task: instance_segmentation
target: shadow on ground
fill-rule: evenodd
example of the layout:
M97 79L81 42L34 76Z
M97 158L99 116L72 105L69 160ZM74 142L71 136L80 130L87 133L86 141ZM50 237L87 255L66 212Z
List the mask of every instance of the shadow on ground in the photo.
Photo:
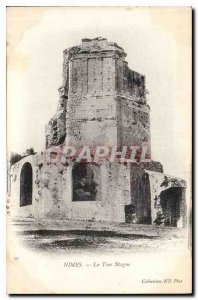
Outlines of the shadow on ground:
M47 253L59 254L64 253L95 253L108 253L117 252L115 253L132 252L141 253L181 249L187 241L186 233L183 229L173 228L158 227L151 225L117 223L78 221L60 221L38 220L40 221L19 219L16 220L12 220L11 225L14 229L19 240L24 246L34 251L39 251Z

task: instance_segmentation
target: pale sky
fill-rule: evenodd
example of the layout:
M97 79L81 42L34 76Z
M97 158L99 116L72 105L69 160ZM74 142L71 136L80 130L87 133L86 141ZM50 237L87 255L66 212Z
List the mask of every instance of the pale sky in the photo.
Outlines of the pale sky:
M43 151L45 147L45 126L56 111L58 103L58 89L62 83L62 75L63 49L80 44L82 38L93 38L100 36L123 47L127 55L126 59L131 69L146 75L146 87L149 92L148 100L151 110L152 159L161 162L164 166L164 173L177 176L189 180L191 159L191 12L189 8L154 9L140 8L99 8L43 8L20 7L16 8L9 8L7 12L7 39L8 45L7 49L8 65L7 81L8 109L8 151L19 152L24 152L27 148L32 147L37 151Z

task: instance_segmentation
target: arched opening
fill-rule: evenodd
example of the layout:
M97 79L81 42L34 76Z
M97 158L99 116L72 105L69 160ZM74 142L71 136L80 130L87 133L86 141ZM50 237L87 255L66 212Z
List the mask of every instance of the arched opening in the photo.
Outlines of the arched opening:
M23 166L21 170L20 181L20 206L24 206L31 205L32 203L32 172L32 167L30 163L26 162Z
M99 187L100 183L100 170L99 166L89 163L78 163L76 164L75 164L72 171L73 187L73 197L72 201L94 201L96 200Z
M184 217L185 212L184 201L184 193L185 189L181 187L172 187L168 189L161 192L160 197L160 204L162 209L162 213L164 221L164 225L167 226L177 227L177 223L179 219Z

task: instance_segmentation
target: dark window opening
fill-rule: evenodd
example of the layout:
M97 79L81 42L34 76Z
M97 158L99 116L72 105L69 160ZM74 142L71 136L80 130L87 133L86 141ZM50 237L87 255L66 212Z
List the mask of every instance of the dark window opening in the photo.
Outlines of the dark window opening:
M135 223L136 220L134 219L136 219L135 206L131 204L127 205L125 205L125 222L128 223Z
M74 165L74 167L72 171L73 187L73 200L71 201L95 201L97 195L100 178L100 169L98 166L88 163L79 163Z
M27 163L24 164L21 171L20 180L20 206L24 206L31 205L32 203L32 169L31 164L27 162Z

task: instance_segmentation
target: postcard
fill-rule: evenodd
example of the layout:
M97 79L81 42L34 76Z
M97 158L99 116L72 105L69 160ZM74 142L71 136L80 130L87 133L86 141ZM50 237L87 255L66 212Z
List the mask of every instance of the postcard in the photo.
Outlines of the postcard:
M191 155L192 149L192 7L47 7L17 7L7 6L7 13L7 210L7 294L192 294L192 159Z

